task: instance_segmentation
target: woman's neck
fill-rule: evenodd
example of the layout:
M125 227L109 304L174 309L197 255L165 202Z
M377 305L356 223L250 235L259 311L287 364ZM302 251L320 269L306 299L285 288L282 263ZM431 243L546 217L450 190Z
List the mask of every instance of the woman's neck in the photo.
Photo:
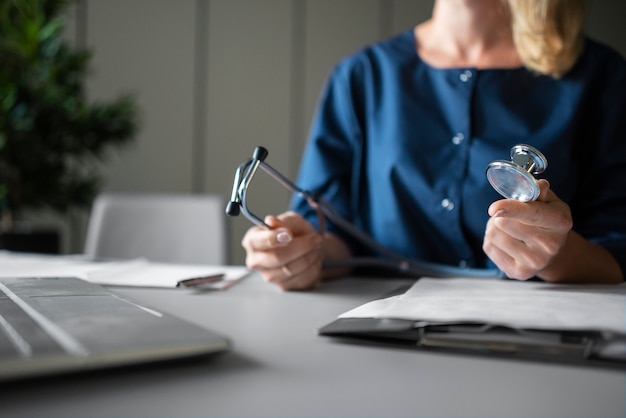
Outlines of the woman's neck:
M512 36L508 11L504 0L436 0L431 19L417 26L415 32L418 52L422 59L433 66L440 67L510 68L521 66L521 61L516 51Z

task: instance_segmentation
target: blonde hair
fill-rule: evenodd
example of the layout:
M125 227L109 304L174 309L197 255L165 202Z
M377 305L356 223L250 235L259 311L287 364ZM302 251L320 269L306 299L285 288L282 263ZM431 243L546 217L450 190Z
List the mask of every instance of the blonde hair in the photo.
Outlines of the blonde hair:
M568 71L575 63L583 47L583 30L585 15L585 0L507 0L511 15L513 38L518 53L524 65L531 70L558 78Z

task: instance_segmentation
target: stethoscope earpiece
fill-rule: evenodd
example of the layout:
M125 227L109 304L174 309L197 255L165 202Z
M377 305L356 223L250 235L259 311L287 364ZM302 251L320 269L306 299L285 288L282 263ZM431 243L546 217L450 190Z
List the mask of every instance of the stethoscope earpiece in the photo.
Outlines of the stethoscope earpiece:
M522 144L518 144L511 148L511 161L497 160L490 163L487 167L486 172L487 178L492 187L505 198L514 199L524 202L538 199L540 191L539 184L533 175L542 173L547 167L547 159L540 151L530 145Z

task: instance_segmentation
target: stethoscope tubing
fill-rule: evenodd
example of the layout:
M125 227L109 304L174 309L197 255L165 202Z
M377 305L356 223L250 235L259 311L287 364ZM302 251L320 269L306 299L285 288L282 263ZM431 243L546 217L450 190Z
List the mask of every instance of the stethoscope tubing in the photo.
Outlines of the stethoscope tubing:
M498 269L483 269L458 267L442 264L409 259L382 245L360 230L335 212L330 204L318 196L317 202L324 215L333 223L378 253L388 258L384 259L375 257L355 257L343 260L338 260L324 266L331 267L368 267L394 270L408 276L455 277L490 278L505 278L503 272Z
M241 164L236 173L234 186L230 204L237 203L245 217L258 226L269 229L273 229L248 209L246 204L247 190L256 171L260 168L289 190L301 196L312 206L319 209L326 218L340 228L385 258L375 257L352 257L347 259L327 261L322 267L327 268L351 267L362 268L374 268L397 272L405 276L426 277L464 277L494 279L506 277L500 269L483 269L458 267L442 264L409 259L382 245L335 212L331 205L320 196L315 195L300 188L260 158L253 158ZM267 155L267 151L263 150L263 158ZM326 222L321 218L319 222ZM228 208L227 213L231 215Z

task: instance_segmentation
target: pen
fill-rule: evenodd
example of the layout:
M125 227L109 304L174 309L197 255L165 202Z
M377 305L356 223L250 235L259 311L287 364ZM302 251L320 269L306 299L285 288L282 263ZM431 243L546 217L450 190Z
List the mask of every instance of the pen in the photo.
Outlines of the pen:
M177 287L195 287L200 286L204 284L218 282L224 279L224 273L220 273L218 274L200 277L192 278L181 280L177 282Z

